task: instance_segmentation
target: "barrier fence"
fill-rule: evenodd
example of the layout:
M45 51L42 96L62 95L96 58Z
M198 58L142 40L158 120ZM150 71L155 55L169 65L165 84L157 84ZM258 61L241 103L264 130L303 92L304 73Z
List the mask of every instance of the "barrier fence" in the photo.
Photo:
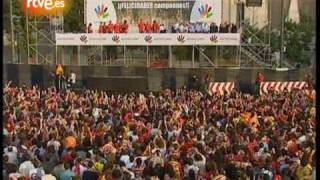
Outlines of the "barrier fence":
M212 82L209 84L209 88L208 90L210 91L208 91L210 95L215 95L213 94L220 93L218 94L223 95L225 93L230 93L235 87L235 83L233 82Z
M272 91L273 92L281 92L285 91L289 92L296 89L297 90L302 90L308 88L308 86L307 82L303 81L296 81L280 82L276 81L278 82L262 82L260 86L260 95L267 94ZM210 95L218 94L222 95L225 93L230 93L235 87L235 83L233 82L212 82L209 84L208 91Z
M262 82L260 86L260 94L266 94L270 91L281 92L285 91L285 90L289 92L295 89L306 89L308 86L307 82L301 81L291 81L289 82Z

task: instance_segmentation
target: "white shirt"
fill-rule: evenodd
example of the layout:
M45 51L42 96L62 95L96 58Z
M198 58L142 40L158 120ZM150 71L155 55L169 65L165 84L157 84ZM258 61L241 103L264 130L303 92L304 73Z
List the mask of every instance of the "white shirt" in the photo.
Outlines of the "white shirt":
M196 175L197 173L198 175L199 168L197 166L193 165L189 166L191 165L186 165L184 169L184 172L187 176L188 175L190 170L192 169Z
M9 152L4 154L8 156L8 162L10 163L14 163L15 165L18 161L17 157L17 153L13 152Z
M9 174L9 178L12 178L12 180L16 180L21 177L23 176L19 173L17 172L13 173L11 173Z
M160 25L160 31L166 30L165 29L163 25Z
M71 77L70 78L72 83L75 84L76 80L76 74L75 73L71 73Z
M123 155L120 157L120 161L123 161L128 169L132 168L133 164L133 163L130 162L130 157L127 155Z
M31 171L31 170L35 169L35 168L31 161L26 161L22 163L19 168L19 174L20 172L22 176L29 176Z
M54 140L50 140L47 144L47 147L51 146L52 145L53 145L56 152L58 152L60 147L61 146L59 141Z
M201 24L196 24L196 27L195 28L197 33L200 33L202 31Z
M8 156L8 161L9 163L13 163L16 164L17 162L17 154L18 152L16 147L12 146L11 145L12 151L10 152L8 151L8 147L4 149L4 154Z
M41 168L42 169L38 168L33 168L35 169L31 169L29 172L29 177L32 177L32 175L37 174L37 175L42 177L43 176L45 175L45 171Z
M177 32L179 28L179 24L177 22L174 26L174 28Z

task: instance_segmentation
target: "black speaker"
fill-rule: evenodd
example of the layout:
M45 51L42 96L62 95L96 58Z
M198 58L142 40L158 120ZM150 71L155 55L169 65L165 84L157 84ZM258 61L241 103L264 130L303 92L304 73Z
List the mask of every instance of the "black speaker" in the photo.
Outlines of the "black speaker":
M261 7L262 5L262 0L246 0L246 6L249 7Z

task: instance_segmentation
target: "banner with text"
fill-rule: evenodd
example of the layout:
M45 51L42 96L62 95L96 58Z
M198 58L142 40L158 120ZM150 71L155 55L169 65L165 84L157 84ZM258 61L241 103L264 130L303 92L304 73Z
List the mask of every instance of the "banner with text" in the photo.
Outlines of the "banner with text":
M142 46L159 46L157 45L165 46L169 45L178 46L199 45L210 46L240 46L240 33L234 33L204 34L165 34L142 34L132 33L130 34L56 34L56 45L71 46L81 46L85 45L89 46L112 45Z
M152 0L87 0L86 9L86 15L85 19L87 24L92 23L94 31L97 30L101 22L106 22L112 21L113 23L127 20L129 25L129 32L138 32L137 25L142 18L145 22L151 22L155 20L168 28L177 23L196 22L205 22L209 23L214 22L219 25L221 23L222 15L222 0Z

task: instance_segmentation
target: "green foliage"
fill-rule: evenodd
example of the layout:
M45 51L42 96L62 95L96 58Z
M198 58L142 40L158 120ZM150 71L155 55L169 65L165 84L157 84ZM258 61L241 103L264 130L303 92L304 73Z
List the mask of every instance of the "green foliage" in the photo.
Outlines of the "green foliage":
M310 59L311 55L309 45L315 33L315 24L314 20L310 17L303 14L302 13L299 25L291 21L285 22L284 39L284 45L286 46L286 50L285 57L297 63L306 64L310 63ZM280 52L281 46L281 35L280 30L277 32L271 32L271 50ZM249 31L254 33L260 40L264 40L264 36L265 30L260 30L252 26L248 25L246 30L245 28L245 33ZM256 43L255 39L253 38L251 43Z
M78 32L83 28L84 24L84 0L69 0L69 7L71 8L64 12L64 30L67 32ZM90 3L90 1L89 1L86 3Z
M294 23L290 21L285 23L285 30L284 41L287 48L287 52L286 53L288 58L302 64L309 64L310 62L311 55L309 45L315 32L315 25L314 21L312 21L311 17L305 16L307 15L302 15L301 18L301 23L299 24Z

